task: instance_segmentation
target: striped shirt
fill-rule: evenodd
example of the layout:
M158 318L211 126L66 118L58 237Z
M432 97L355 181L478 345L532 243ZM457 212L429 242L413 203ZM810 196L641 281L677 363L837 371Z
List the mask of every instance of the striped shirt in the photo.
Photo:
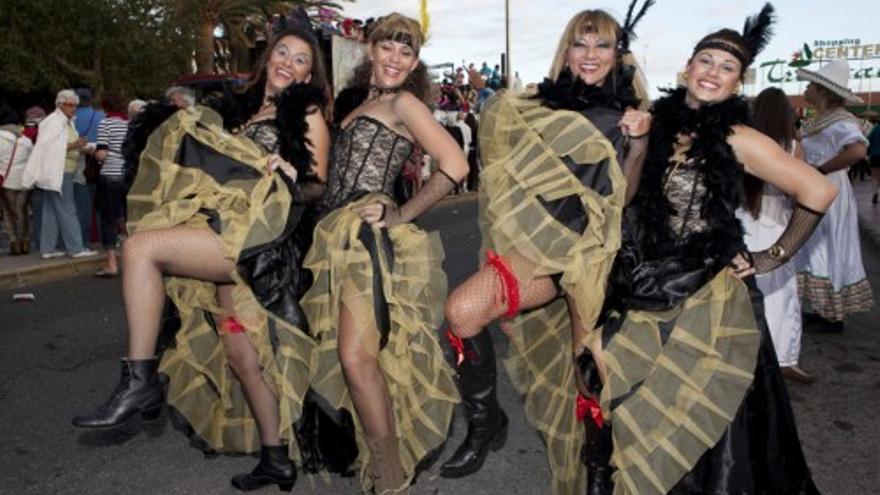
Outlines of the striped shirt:
M98 150L107 150L107 154L100 172L100 176L116 179L122 178L124 171L124 160L121 154L121 148L127 133L128 127L128 122L118 117L112 116L102 119L98 126L97 138L96 145Z

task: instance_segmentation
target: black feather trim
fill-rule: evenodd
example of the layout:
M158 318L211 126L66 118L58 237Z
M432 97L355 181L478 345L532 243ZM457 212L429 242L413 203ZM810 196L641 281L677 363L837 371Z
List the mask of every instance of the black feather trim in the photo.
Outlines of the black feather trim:
M542 100L545 105L552 109L565 109L579 112L590 108L601 107L617 110L623 112L628 107L638 108L640 101L636 96L632 84L634 72L633 67L626 65L619 65L617 70L606 78L602 87L587 85L579 78L574 77L569 68L563 69L556 81L546 79L538 85L538 92L534 97Z
M311 172L311 167L314 162L314 158L307 146L311 144L306 136L309 128L306 117L316 111L326 106L326 93L320 88L313 85L300 83L288 86L276 100L276 122L280 131L279 148L279 155L294 166L301 177L307 177Z
M743 98L735 97L713 105L705 105L695 111L685 104L685 88L678 88L655 102L648 151L637 195L630 209L624 231L624 238L609 285L609 297L616 300L606 302L607 307L633 307L657 301L660 292L668 307L688 296L725 267L736 254L745 251L742 227L734 212L741 203L743 170L727 140L734 125L747 124L749 119L748 104ZM704 231L677 238L669 226L669 218L676 213L666 195L663 185L679 134L693 135L687 155L705 180L706 195L695 200L701 207L700 216L708 225ZM676 285L678 293L665 293L660 289ZM642 297L646 287L654 291L649 297Z
M635 27L643 17L647 11L647 9L654 5L655 0L646 0L639 12L633 18L632 14L635 6L638 2L638 0L632 0L628 8L626 17L622 29L622 34L620 38L620 52L625 53L629 51L629 46L632 39L636 38Z
M223 125L226 130L233 132L239 132L244 125L259 109L263 101L263 91L253 87L245 92L237 92L230 88L225 88L222 95L211 95L203 101L204 105L209 107L216 111L221 117L223 121Z
M750 62L765 48L773 34L772 26L776 19L774 7L770 3L766 3L758 14L749 17L745 20L742 34L743 38L751 53L751 58Z
M363 103L367 99L369 92L369 88L355 87L347 87L340 92L337 96L334 103L333 120L334 126L338 127L347 115L349 115L352 111Z

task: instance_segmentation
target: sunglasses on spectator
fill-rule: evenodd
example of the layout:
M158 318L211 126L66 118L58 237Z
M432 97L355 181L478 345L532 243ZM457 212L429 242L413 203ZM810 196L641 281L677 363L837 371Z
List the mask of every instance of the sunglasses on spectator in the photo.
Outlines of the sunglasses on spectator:
M78 105L75 103L69 102L68 102L61 103L61 106L68 107L75 107Z

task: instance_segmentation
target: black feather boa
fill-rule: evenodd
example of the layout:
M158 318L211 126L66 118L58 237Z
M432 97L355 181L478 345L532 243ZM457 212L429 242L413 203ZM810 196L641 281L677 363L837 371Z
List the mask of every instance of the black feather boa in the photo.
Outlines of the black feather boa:
M337 96L334 103L333 118L334 126L339 127L346 116L363 103L367 98L369 94L369 89L364 87L358 87L352 86L344 88Z
M741 203L743 170L727 140L732 133L732 126L749 122L748 104L744 99L736 97L694 110L685 105L685 88L671 91L655 103L652 109L653 118L649 148L638 192L624 225L623 244L618 255L609 288L609 295L618 299L610 305L657 310L677 304L707 282L730 262L735 255L745 250L742 227L734 212ZM706 196L695 200L701 205L701 217L708 223L705 231L677 239L669 227L669 217L675 213L664 191L664 179L679 134L691 134L692 142L686 157L693 158L698 171L705 178Z
M301 83L288 86L276 99L275 103L277 108L275 122L280 132L279 147L279 155L297 169L301 181L317 180L311 169L314 159L307 146L309 142L306 136L309 128L305 117L318 109L326 108L327 96L323 90L313 85ZM137 172L139 157L145 147L150 134L179 109L175 106L166 102L151 103L131 123L122 149L126 164L126 178L129 185ZM262 91L253 90L242 93L226 90L222 96L209 97L204 103L218 113L223 120L224 128L231 131L239 131L258 110L262 102Z
M311 169L314 159L307 146L309 143L307 138L308 126L305 118L317 108L322 109L326 106L327 96L323 90L311 84L299 83L290 85L275 99L276 111L275 123L280 132L279 155L295 167L300 177L306 179L313 175ZM210 98L204 103L219 113L223 120L225 128L232 131L242 128L257 111L262 103L262 92L254 89L243 93L237 93L227 90L222 97Z
M556 81L547 78L538 85L538 92L534 97L542 100L545 106L555 110L560 109L570 110L579 112L590 108L599 107L607 108L623 112L628 107L638 108L640 101L636 95L632 85L634 70L630 65L619 65L617 70L605 79L603 86L587 85L579 78L575 77L567 67L561 71Z

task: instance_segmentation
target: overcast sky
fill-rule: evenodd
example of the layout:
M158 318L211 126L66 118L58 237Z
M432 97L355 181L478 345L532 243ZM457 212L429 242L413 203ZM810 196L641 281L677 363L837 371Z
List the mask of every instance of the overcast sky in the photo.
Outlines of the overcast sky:
M671 85L684 65L695 43L704 35L723 27L741 28L745 16L759 11L765 0L658 0L636 29L639 38L630 46L647 74L650 87ZM876 10L877 0L778 0L773 2L778 14L776 34L768 47L758 58L758 63L779 58L787 60L807 42L812 45L814 40L859 39L862 44L880 44L880 13ZM422 52L423 59L430 64L449 62L461 65L463 59L478 64L486 60L491 66L499 62L499 55L504 49L504 0L427 0L431 21L428 42ZM538 81L546 75L558 40L567 22L573 14L586 8L604 8L621 20L628 5L628 0L600 0L596 2L581 2L569 0L511 0L511 65L525 82ZM364 18L397 11L418 19L420 0L358 0L353 4L344 4L346 16ZM756 85L747 90L751 93L766 86L766 74L758 73ZM880 78L862 81L861 91L869 91L869 80L876 91L880 89ZM849 62L855 66L876 67L880 73L880 59L862 62ZM803 85L789 82L783 86L788 93L799 93ZM854 81L850 86L858 90L860 84Z

